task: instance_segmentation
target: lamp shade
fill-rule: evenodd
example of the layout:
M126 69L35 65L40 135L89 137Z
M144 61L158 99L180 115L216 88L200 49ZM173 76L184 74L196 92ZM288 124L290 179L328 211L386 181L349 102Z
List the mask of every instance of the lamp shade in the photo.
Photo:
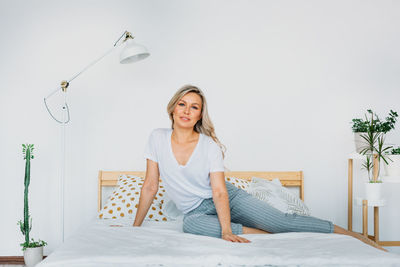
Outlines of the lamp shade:
M120 55L120 63L123 64L127 64L142 60L143 59L147 58L150 54L149 53L145 47L139 44L138 44L133 40L130 39L126 41L125 46L121 52Z

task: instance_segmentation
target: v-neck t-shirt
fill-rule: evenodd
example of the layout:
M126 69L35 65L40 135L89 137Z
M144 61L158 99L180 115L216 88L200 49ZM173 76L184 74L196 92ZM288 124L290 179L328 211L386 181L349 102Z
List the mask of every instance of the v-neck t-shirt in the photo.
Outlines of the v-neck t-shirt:
M150 136L145 149L144 157L158 163L160 177L164 183L167 195L176 204L177 208L185 214L199 206L203 200L212 197L212 191L210 181L210 172L224 172L224 167L222 153L221 149L214 140L210 137L200 133L197 144L185 166L180 165L176 159L172 150L171 139L172 129L164 128L154 129Z

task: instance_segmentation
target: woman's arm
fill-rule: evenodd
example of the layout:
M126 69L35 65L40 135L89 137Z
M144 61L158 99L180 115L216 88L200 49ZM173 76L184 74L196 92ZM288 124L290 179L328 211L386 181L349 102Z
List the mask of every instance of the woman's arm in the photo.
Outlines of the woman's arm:
M159 182L159 174L158 163L151 160L147 159L147 164L145 180L141 190L140 198L139 199L139 203L136 214L135 219L133 226L141 226L142 223L151 205L158 190Z
M234 242L244 242L246 243L251 241L233 234L231 227L231 222L229 202L229 198L225 183L224 172L211 172L210 175L211 186L212 188L213 199L216 209L221 227L221 233L222 239Z

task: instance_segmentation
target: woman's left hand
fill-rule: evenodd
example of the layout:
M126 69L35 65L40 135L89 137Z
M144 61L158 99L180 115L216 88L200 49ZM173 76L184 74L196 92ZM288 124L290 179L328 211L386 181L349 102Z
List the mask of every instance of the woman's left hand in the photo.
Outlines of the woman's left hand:
M242 237L235 235L232 233L223 233L222 235L222 239L233 242L245 243L249 243L252 242Z

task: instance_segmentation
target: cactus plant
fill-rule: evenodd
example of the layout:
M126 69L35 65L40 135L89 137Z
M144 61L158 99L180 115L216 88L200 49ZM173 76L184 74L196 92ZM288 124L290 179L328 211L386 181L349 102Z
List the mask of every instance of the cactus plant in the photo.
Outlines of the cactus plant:
M24 219L19 221L18 224L22 233L25 237L25 242L20 244L24 250L29 247L38 247L48 245L45 241L40 240L35 242L33 238L30 241L29 234L31 230L32 226L32 219L29 214L28 197L28 192L30 181L30 160L34 158L33 152L34 146L33 144L22 144L25 163L24 189Z

